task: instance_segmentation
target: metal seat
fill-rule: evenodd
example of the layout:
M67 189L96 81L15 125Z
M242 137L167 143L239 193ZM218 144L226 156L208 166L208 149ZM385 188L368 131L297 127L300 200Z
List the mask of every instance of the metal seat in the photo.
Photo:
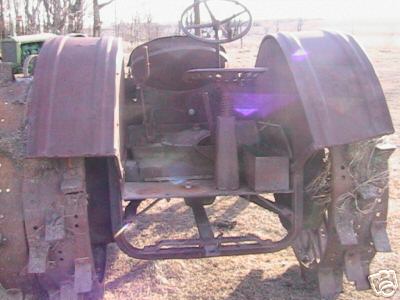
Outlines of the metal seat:
M213 68L224 67L227 60L224 48L220 45L220 66L218 62L217 50L215 46L183 36L170 36L172 37L160 38L142 45L134 49L130 56L129 63L135 83L158 89L181 91L195 89L202 86L202 82L185 82L183 79L184 74L189 70L201 68Z

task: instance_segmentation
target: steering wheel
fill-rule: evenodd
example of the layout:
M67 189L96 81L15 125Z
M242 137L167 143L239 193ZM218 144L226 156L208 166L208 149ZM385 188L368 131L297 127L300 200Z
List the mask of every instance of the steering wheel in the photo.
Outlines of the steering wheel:
M191 38L208 43L217 44L227 43L241 38L248 33L252 25L252 17L250 11L242 4L234 0L200 0L185 9L181 17L180 26L184 33ZM222 11L232 11L233 14L220 20L215 17L215 15L210 8L209 3L218 3ZM200 23L200 13L205 12L209 17L206 23Z

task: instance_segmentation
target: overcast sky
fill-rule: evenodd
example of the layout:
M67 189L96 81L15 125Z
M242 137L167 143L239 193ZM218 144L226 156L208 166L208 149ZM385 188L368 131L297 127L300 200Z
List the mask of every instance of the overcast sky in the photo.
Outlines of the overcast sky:
M343 19L367 19L379 21L400 19L400 0L241 0L241 2L248 7L256 20L283 18L313 18L334 19L338 20ZM143 14L150 12L154 22L163 23L174 23L178 21L182 12L185 8L194 2L191 0L115 0L115 2L102 10L102 16L104 24L109 24L114 23L114 20L121 21L130 21L136 13Z

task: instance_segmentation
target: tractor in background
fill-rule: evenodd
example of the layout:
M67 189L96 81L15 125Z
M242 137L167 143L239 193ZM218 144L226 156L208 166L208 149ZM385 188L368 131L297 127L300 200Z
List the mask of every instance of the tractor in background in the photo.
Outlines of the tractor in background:
M30 67L32 69L32 66L30 66L31 59L39 54L41 48L44 42L56 36L56 35L48 33L41 34L30 35L16 36L12 36L5 39L1 40L1 54L2 62L12 63L13 73L16 74L23 72L24 64L25 62L26 68Z

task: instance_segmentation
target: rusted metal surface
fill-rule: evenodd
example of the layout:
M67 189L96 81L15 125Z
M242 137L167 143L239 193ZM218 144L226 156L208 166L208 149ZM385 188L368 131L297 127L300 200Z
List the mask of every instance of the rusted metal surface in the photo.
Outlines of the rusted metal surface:
M296 237L302 226L303 206L303 177L301 168L291 174L291 178L293 185L293 190L290 196L290 201L292 209L291 214L287 214L290 218L291 228L283 239L277 242L273 242L269 240L263 240L254 235L250 235L238 237L220 237L204 239L168 240L161 241L153 245L142 248L137 248L128 241L125 235L127 229L130 225L122 223L122 209L121 205L117 205L118 199L133 199L140 196L134 194L139 190L138 186L142 184L148 184L148 189L144 191L149 193L153 192L156 197L150 197L150 195L141 194L140 198L159 198L182 197L186 198L199 197L216 193L217 196L226 192L227 195L256 193L254 191L248 190L223 191L215 189L215 184L211 181L195 181L202 182L202 186L197 185L193 186L188 183L181 185L176 185L169 183L124 183L124 195L120 194L121 187L115 165L111 163L110 172L110 197L112 202L111 213L113 225L114 238L121 250L130 256L140 259L168 259L199 258L213 256L218 256L252 254L274 252L288 247ZM198 222L203 228L207 222L204 221L205 216L200 211L198 217ZM200 192L197 196L191 189L195 191L200 188ZM167 188L171 189L171 194L164 192ZM198 229L204 233L208 229L200 228ZM180 190L179 194L173 194ZM208 190L204 190L208 186Z
M12 136L15 131L24 130L25 118L23 93L10 92L16 103L0 103L0 134L16 143L18 150L1 140L0 171L0 196L3 203L0 207L0 280L7 288L39 285L51 299L66 300L80 296L89 297L100 290L105 264L105 245L114 239L127 255L141 259L175 259L265 253L278 251L292 245L303 269L310 264L308 250L313 249L322 297L334 298L341 290L343 273L361 289L368 289L367 268L376 251L390 251L386 228L388 193L382 185L378 188L384 191L372 209L363 210L351 203L343 201L343 195L355 190L349 171L348 143L390 133L393 129L381 88L368 59L351 37L324 32L295 35L283 34L267 37L262 43L255 69L214 69L220 58L215 48L182 36L158 39L134 50L130 59L133 76L141 87L137 103L126 111L120 108L125 95L122 51L118 39L60 37L47 42L39 56L28 114L27 154L33 159L25 160L25 135ZM143 199L182 197L192 209L199 232L199 238L160 241L142 248L136 247L124 236ZM249 234L237 237L214 236L204 206L212 203L220 195L237 195L279 215L288 233L282 240L275 242ZM321 226L311 229L304 224L305 165L317 149L329 147L332 160L331 202ZM129 151L128 177L122 177L120 149ZM262 151L239 157L248 146L273 148L268 156ZM284 194L284 203L274 202L259 196L261 192ZM129 142L124 144L121 133L126 121L130 124ZM122 200L132 201L123 214ZM247 184L239 174L247 175ZM153 88L175 90L167 92ZM144 213L152 205L139 211ZM123 182L127 178L136 182Z
M292 130L291 137L295 154L301 153L303 149L311 146L316 149L336 145L346 144L383 135L393 133L393 127L383 92L374 70L364 52L351 36L325 31L292 34L286 33L280 33L274 36L267 36L262 42L257 59L256 67L269 67L269 76L259 76L256 91L265 98L272 93L276 99L276 103L269 110L263 112ZM286 101L278 106L280 98ZM290 121L289 116L294 117Z
M47 42L42 49L38 59L35 74L32 98L29 106L28 117L29 132L27 150L30 157L67 157L112 156L119 155L120 143L119 115L120 105L124 94L120 87L124 78L122 50L119 40L114 38L86 38L58 37Z
M387 177L381 177L376 181L377 176L381 176L387 173L387 160L391 153L390 151L381 152L375 148L375 141L370 141L351 145L338 146L329 149L331 172L330 186L331 200L323 209L323 217L320 223L302 230L299 237L293 244L294 251L300 263L302 271L305 276L314 275L318 278L321 297L325 299L336 299L342 291L343 276L345 273L348 280L354 282L357 290L370 289L368 278L369 266L377 250L386 252L389 248L385 226L387 214L388 197L387 190ZM361 187L373 189L378 188L371 199L364 193L359 194ZM376 224L381 222L382 226L378 230ZM360 156L360 150L364 151L365 156ZM361 179L367 180L362 182L357 181ZM353 163L356 158L357 164Z
M269 156L264 156L260 154L258 155L246 150L244 152L244 169L246 176L246 180L250 188L255 191L282 190L289 190L289 157Z
M145 85L151 87L163 90L178 90L176 91L188 90L200 87L199 83L188 83L183 80L183 76L185 72L192 69L205 68L213 68L218 67L218 58L215 47L209 44L191 39L183 36L174 36L170 37L166 37L153 40L136 48L131 54L129 61L129 66L131 66L134 78L137 78L140 83L145 76L146 70L146 57L142 48L148 47L150 67L150 77L145 81ZM227 59L225 55L225 50L221 47L220 55L223 67Z
M208 157L213 155L214 147L206 146L189 147L183 146L184 147L161 145L160 146L146 147L133 147L132 151L138 163L139 179L141 181L161 181L178 182L183 180L198 179L209 179L213 177L213 163ZM199 155L199 152L206 154L204 155Z
M188 180L181 182L177 180L176 182L126 182L124 185L124 191L123 198L126 200L130 200L152 198L188 197L216 196L233 195L254 195L259 193L250 188L246 185L242 185L239 189L231 190L217 190L213 180ZM269 190L264 192L290 193L294 190L291 189L284 189L280 190Z
M25 220L26 237L29 249L29 258L27 272L35 276L39 281L42 288L49 294L50 298L64 296L63 284L69 284L72 288L71 295L77 296L97 292L94 288L98 279L96 274L91 242L88 218L87 205L88 198L85 187L85 176L84 159L44 160L29 159L25 162L24 167L23 193L22 195ZM58 298L62 300L70 298Z
M2 82L0 88L0 290L2 285L4 289L23 289L27 293L31 288L33 278L27 275L26 271L26 267L28 260L28 249L25 237L24 218L22 210L21 190L22 176L22 158L24 154L24 150L22 145L24 138L23 131L26 108L24 104L30 87L30 83L24 83ZM1 70L9 73L11 69L7 70Z
M268 70L265 68L231 68L227 69L213 68L208 68L206 69L193 69L186 72L183 77L184 81L189 82L197 81L204 82L227 83L244 84L249 83L253 81L261 74L266 72Z
M237 142L235 130L235 117L229 115L223 116L217 116L216 133L215 176L215 183L218 190L236 190L240 188L239 173L239 164Z

